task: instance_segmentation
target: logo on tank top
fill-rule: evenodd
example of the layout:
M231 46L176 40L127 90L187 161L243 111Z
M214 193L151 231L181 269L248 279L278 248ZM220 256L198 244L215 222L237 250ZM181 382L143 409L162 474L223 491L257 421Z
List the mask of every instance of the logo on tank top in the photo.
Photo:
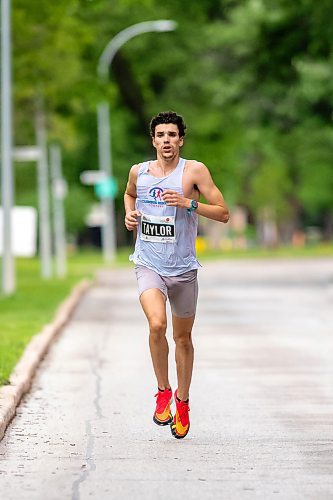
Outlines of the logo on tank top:
M164 189L158 186L147 188L146 195L143 199L141 199L142 203L148 204L155 207L163 207L167 204L163 201L162 196Z
M153 187L149 189L148 194L150 197L154 198L155 202L158 201L163 201L162 198L162 194L164 190L160 187Z

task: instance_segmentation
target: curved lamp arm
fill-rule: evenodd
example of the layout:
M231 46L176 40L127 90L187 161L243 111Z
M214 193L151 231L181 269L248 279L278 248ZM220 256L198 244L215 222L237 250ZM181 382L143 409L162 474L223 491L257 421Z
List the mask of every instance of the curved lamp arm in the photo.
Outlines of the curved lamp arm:
M164 32L176 30L177 24L175 21L167 20L158 20L156 21L148 21L135 24L123 30L116 35L114 37L105 48L99 59L97 70L98 75L101 79L106 80L108 76L108 69L116 53L122 45L132 38L140 34L148 32Z

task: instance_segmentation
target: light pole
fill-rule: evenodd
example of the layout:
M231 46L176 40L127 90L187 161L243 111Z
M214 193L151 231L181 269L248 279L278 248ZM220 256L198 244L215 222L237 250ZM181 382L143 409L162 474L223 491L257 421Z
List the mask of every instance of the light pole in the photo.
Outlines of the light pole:
M66 253L66 242L65 221L63 201L67 191L67 184L62 175L62 160L61 149L59 145L53 144L50 148L50 160L52 184L53 204L54 238L55 251L56 271L57 276L61 278L65 277L67 272Z
M135 24L119 32L106 46L99 59L97 70L97 74L101 81L106 82L108 77L109 68L116 53L122 45L132 38L140 34L150 32L165 32L174 30L177 26L176 22L169 20L159 20L155 21L149 21ZM109 105L107 101L102 101L98 106L97 112L98 116L98 140L99 168L105 173L107 177L112 177L113 172L112 163L112 153L111 130ZM102 227L102 241L104 257L105 261L111 261L115 258L116 248L115 213L114 201L111 197L102 201L105 212L106 219L105 223Z
M14 188L12 160L12 102L11 79L11 37L10 0L1 0L1 172L1 185L3 216L3 246L2 269L2 289L4 294L9 295L15 291L15 276L14 261L12 245L12 220L11 218L14 194Z
M40 153L37 162L38 186L39 212L39 244L41 260L41 267L42 277L45 279L50 279L52 275L51 238L50 216L49 197L49 178L48 169L47 146L47 142L45 126L45 117L42 109L38 109L36 116L36 132L38 149Z

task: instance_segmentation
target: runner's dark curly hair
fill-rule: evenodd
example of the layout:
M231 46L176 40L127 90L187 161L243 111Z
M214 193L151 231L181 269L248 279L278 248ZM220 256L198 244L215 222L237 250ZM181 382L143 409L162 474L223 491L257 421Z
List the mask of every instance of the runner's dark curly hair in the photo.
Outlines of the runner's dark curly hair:
M176 124L178 127L180 137L184 137L185 135L186 126L183 117L172 111L165 112L161 112L152 118L150 122L150 134L153 138L155 135L155 129L157 125L162 124Z

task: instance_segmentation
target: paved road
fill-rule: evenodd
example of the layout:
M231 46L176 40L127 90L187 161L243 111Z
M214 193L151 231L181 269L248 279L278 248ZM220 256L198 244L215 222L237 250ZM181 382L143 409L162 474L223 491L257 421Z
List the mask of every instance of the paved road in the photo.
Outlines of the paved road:
M333 259L309 261L271 261L208 263L200 272L200 302L194 336L196 351L195 370L191 393L191 433L181 442L172 437L169 428L158 428L152 421L155 389L148 349L145 320L137 302L134 277L130 269L100 274L100 284L88 293L41 366L31 391L21 405L0 446L0 500L174 499L279 499L333 500L333 314ZM175 385L175 370L172 364L171 381Z

